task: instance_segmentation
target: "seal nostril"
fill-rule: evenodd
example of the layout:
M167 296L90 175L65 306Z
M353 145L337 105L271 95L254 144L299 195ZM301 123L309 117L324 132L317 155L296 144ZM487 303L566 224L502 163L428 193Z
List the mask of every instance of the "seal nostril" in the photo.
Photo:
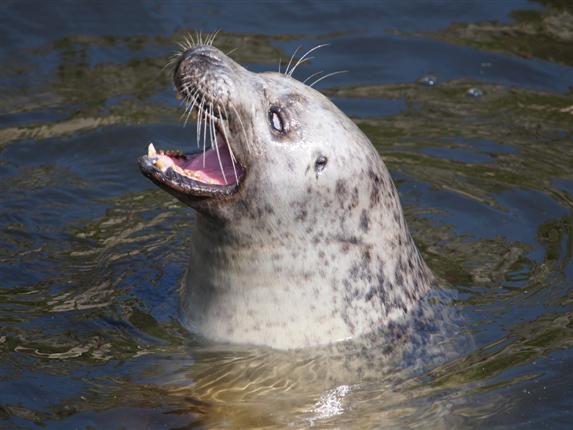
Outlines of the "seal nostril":
M326 157L321 155L321 156L318 157L315 162L315 170L317 174L317 175L322 172L325 168L328 160L327 159Z
M221 58L219 56L219 51L215 48L204 46L199 46L186 50L181 56L183 60L192 61L205 61L213 63L221 62Z
M194 56L202 61L212 63L214 64L220 62L219 58L209 53L201 52L197 54Z

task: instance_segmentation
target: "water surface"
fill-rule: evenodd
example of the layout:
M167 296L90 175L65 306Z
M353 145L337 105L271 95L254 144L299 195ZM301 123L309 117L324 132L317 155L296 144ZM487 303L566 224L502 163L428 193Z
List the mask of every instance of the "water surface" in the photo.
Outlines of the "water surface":
M570 428L573 416L573 8L567 1L441 2L235 2L209 3L148 1L48 2L7 0L0 5L0 243L0 428L207 428L211 427L444 428ZM348 70L316 85L368 134L392 171L416 243L464 318L461 328L474 345L440 364L413 375L399 369L376 378L328 387L321 380L322 358L300 359L260 348L214 346L187 331L178 321L177 285L183 274L194 226L194 213L142 178L135 161L150 140L162 147L185 147L195 141L193 127L181 127L179 106L164 66L186 32L222 30L214 43L252 71L277 70L299 45L307 49L325 41L331 44L294 74L300 81L317 71ZM426 86L419 79L431 74L438 85ZM479 89L481 96L468 95L469 89Z

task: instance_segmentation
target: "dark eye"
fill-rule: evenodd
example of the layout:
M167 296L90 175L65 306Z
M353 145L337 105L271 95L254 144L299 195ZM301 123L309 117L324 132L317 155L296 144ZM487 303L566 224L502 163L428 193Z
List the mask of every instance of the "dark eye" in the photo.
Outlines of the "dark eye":
M318 157L315 162L315 170L317 174L322 172L326 166L327 162L327 158L326 157L321 155L321 156Z
M282 116L280 112L277 108L271 108L269 112L269 121L274 130L283 133L285 132L284 121Z

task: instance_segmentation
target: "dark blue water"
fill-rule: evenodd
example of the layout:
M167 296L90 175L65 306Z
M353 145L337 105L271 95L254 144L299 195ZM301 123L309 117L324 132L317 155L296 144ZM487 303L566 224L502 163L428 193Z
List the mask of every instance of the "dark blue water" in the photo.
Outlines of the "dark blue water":
M67 1L51 2L4 0L0 10L0 428L273 428L310 426L348 428L571 428L573 419L573 6L564 1L266 2ZM265 350L213 346L185 330L178 321L177 286L184 272L194 221L193 212L153 186L139 172L135 161L151 140L163 147L184 147L194 141L193 127L183 128L169 75L161 70L187 32L222 30L214 43L252 71L277 70L299 45L306 50L320 43L331 43L294 74L300 81L318 71L348 70L317 84L368 134L393 173L412 233L428 264L450 290L464 319L463 328L475 345L446 363L407 380L393 379L320 389L308 380L308 387L290 389L296 370L285 373L285 357ZM429 74L438 80L433 87L418 82ZM475 87L482 96L467 95Z

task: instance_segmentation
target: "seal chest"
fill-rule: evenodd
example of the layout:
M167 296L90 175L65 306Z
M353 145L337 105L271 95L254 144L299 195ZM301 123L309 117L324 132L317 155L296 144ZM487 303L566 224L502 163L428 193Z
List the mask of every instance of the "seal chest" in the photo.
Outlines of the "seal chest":
M191 240L191 259L181 291L183 314L192 329L216 341L265 345L282 350L322 345L386 331L408 321L434 280L413 242L405 222L397 192L387 169L376 150L359 128L322 94L287 75L276 73L251 73L210 45L197 45L181 53L174 71L174 79L178 94L185 101L188 116L196 116L198 145L204 150L196 155L168 153L151 146L139 162L143 174L164 189L197 211L196 227Z

